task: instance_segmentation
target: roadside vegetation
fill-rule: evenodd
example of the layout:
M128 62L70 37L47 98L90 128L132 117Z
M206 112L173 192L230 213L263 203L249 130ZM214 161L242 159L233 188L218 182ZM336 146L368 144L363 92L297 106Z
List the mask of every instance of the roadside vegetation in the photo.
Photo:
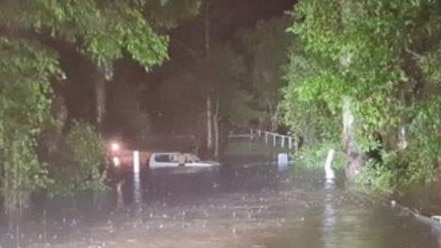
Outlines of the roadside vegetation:
M56 144L56 148L45 154L48 160L47 165L48 175L51 181L48 185L49 191L53 194L65 196L71 196L79 192L90 191L95 192L103 190L105 186L104 182L105 178L105 169L107 157L107 152L104 141L92 125L82 122L74 122L71 125L68 132L62 136Z
M102 188L104 159L104 143L97 131L102 131L104 126L106 82L112 80L114 64L118 60L127 58L137 62L148 71L164 62L168 57L167 51L169 38L159 32L176 26L178 20L198 14L199 1L187 1L183 3L176 1L106 1L84 0L75 1L53 0L40 0L34 1L20 0L18 1L1 1L0 6L0 99L0 189L4 210L9 215L19 215L27 207L32 193L39 189L46 188L57 193L74 193ZM88 81L95 93L96 105L86 109L95 109L96 118L88 124L74 121L70 113L63 113L66 107L61 93L64 84L80 84L71 80L76 76L69 67L79 65L65 64L74 55L79 57L91 68L88 73L94 76ZM88 92L81 92L82 99L72 104L79 105L85 100ZM91 124L97 127L92 129Z
M294 132L305 140L304 153L309 157L319 151L331 141L336 141L336 149L341 148L347 159L347 176L362 184L385 189L402 187L431 182L438 179L438 171L441 164L441 114L439 110L441 101L440 51L441 31L441 2L429 0L411 1L380 0L338 1L300 0L293 13L293 24L288 31L296 34L297 40L290 49L290 62L286 78L290 82L284 91L283 109L285 114L285 121L291 125Z

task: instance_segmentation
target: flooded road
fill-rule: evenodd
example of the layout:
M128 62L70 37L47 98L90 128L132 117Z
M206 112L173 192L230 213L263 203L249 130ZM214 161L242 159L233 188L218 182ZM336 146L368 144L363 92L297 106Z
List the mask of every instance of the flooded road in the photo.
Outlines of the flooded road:
M436 233L428 226L417 221L412 217L401 215L396 210L368 201L339 185L324 182L322 173L299 173L292 170L278 171L274 165L256 164L252 165L236 165L222 168L218 171L189 171L184 168L170 171L137 175L127 174L108 192L76 206L72 202L58 203L47 202L43 210L38 210L26 220L19 232L9 233L2 228L0 247L7 247L126 247L199 247L278 248L291 247L302 248L327 247L331 248L358 247L394 248L419 247L426 248L441 247ZM20 236L20 243L17 243L16 236Z

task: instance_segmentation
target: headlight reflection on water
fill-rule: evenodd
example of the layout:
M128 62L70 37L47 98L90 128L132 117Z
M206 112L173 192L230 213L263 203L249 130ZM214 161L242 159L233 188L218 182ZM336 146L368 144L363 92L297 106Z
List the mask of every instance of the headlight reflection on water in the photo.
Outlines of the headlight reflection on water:
M115 156L115 157L112 158L113 164L115 167L119 167L121 164L121 162L119 158Z

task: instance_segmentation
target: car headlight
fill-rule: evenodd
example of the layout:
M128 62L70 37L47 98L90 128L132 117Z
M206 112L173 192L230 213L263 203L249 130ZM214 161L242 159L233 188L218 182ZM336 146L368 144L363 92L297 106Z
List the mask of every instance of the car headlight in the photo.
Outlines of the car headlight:
M111 150L114 152L118 151L119 149L120 151L120 145L117 143L115 142L111 144Z

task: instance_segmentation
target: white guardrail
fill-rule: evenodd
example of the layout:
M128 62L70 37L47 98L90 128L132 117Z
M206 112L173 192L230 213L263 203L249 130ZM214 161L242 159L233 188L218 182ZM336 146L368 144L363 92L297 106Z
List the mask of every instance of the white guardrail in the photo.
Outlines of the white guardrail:
M264 140L266 144L270 144L270 142L273 146L277 146L279 145L283 148L287 147L289 150L296 149L297 149L297 139L295 139L295 137L288 135L284 135L277 133L267 131L263 131L258 129L250 129L249 133L236 134L232 133L227 137L232 138L248 138L252 141L255 138L264 138Z

